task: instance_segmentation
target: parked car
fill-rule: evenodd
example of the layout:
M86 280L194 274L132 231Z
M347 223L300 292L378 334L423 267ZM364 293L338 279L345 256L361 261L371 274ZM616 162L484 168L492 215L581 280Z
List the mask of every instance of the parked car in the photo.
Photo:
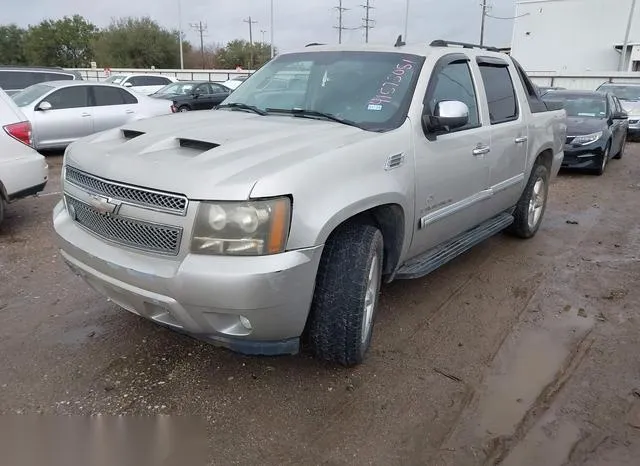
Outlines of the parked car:
M34 85L12 96L14 100L31 122L33 129L33 146L37 149L61 149L79 138L107 129L116 127L135 120L171 113L171 109L168 103L139 94L132 93L127 89L114 85L84 81L54 81Z
M44 189L48 179L48 167L44 157L35 151L31 146L31 125L26 117L4 91L0 88L0 225L2 224L7 204L22 198L37 194Z
M224 82L222 84L226 87L232 90L234 90L238 87L245 81L248 79L248 76L237 76Z
M20 66L6 66L0 66L0 88L4 90L8 95L12 95L34 84L50 81L59 80L82 80L82 76L76 71L67 71L61 68L28 67Z
M163 88L151 95L153 97L172 101L172 111L177 112L184 112L194 110L200 110L211 109L220 104L230 94L231 90L218 83L203 81L182 81L177 83L173 83Z
M562 87L546 86L538 86L538 90L541 96L544 96L547 92L557 90L564 90L566 89Z
M534 237L542 222L550 182L560 168L566 131L565 110L549 111L521 67L507 55L483 48L462 48L440 40L429 46L320 46L278 55L233 92L218 110L147 119L80 140L68 147L64 168L64 200L54 209L53 220L64 260L92 286L124 308L160 324L188 332L240 352L258 354L296 353L303 333L316 357L346 365L360 364L370 344L381 282L424 276L486 238L505 229L521 238ZM293 90L260 90L264 81L305 65L309 69L307 86Z
M628 84L604 83L597 88L597 92L608 92L615 95L620 101L625 111L628 115L628 133L631 138L637 138L640 134L640 84Z
M141 94L149 95L170 84L178 81L176 77L162 75L150 74L115 74L107 78L104 82L122 86Z
M609 93L585 91L551 91L543 97L545 102L562 104L567 113L568 118L567 127L567 135L562 166L569 168L586 168L598 175L602 175L611 157L618 159L623 156L627 138L627 115L617 97Z

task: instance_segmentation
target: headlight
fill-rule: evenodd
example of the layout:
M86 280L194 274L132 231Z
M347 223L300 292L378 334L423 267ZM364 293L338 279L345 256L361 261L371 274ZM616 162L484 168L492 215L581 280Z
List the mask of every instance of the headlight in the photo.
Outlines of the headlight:
M284 251L289 230L291 211L291 203L288 197L274 199L242 202L201 202L195 222L191 246L191 251L196 254L219 255L264 255L280 253Z
M595 142L602 137L603 132L601 131L602 132L592 133L594 134L583 135L577 136L573 139L572 144L579 145L587 145Z

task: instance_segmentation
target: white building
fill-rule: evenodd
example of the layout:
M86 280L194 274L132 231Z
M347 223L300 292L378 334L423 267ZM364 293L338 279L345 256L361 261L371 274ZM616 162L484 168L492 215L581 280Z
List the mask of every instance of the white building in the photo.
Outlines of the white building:
M630 12L632 0L523 0L517 1L512 44L512 54L523 66L527 71L574 73L589 71L617 71ZM640 71L640 2L639 0L632 20L624 71Z

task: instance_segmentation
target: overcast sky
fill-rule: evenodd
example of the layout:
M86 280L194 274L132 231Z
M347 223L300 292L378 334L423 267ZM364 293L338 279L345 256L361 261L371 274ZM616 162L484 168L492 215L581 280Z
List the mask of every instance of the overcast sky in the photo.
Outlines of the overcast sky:
M101 27L108 25L112 17L133 16L149 16L164 26L178 29L178 0L113 0L99 1L77 0L5 0L0 17L0 23L16 23L24 27L48 18L57 18L78 13ZM206 43L224 43L235 38L249 38L249 25L242 21L250 16L258 23L253 25L254 40L261 40L263 29L269 41L269 0L180 0L182 5L182 24L188 40L198 44L200 38L189 26L190 22L204 21L208 27L205 39ZM426 42L436 38L474 42L479 42L481 0L410 0L409 42ZM337 43L337 12L332 8L338 4L338 0L275 0L275 44L283 51L313 42ZM403 31L406 0L369 0L375 8L370 14L377 24L370 34L370 42L392 42ZM500 46L510 45L513 21L487 18L485 43ZM344 26L351 28L361 27L364 10L361 6L367 0L343 0L343 6L350 9L344 13ZM489 0L491 16L513 17L515 0ZM364 42L363 30L344 31L343 42Z

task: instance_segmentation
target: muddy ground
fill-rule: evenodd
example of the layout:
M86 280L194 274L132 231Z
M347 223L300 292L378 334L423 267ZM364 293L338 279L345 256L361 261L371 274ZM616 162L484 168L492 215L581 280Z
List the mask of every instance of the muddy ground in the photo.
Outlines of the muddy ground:
M245 357L207 345L155 325L116 307L93 292L64 266L55 248L50 215L59 197L60 156L48 155L52 178L44 196L11 204L0 237L0 414L162 414L191 416L204 420L212 464L441 465L637 465L640 457L640 194L640 144L630 145L623 160L612 161L603 177L574 173L562 174L552 187L550 202L542 228L534 240L520 241L500 234L422 280L396 282L384 288L372 347L365 364L354 369L335 368L305 356L270 358Z

